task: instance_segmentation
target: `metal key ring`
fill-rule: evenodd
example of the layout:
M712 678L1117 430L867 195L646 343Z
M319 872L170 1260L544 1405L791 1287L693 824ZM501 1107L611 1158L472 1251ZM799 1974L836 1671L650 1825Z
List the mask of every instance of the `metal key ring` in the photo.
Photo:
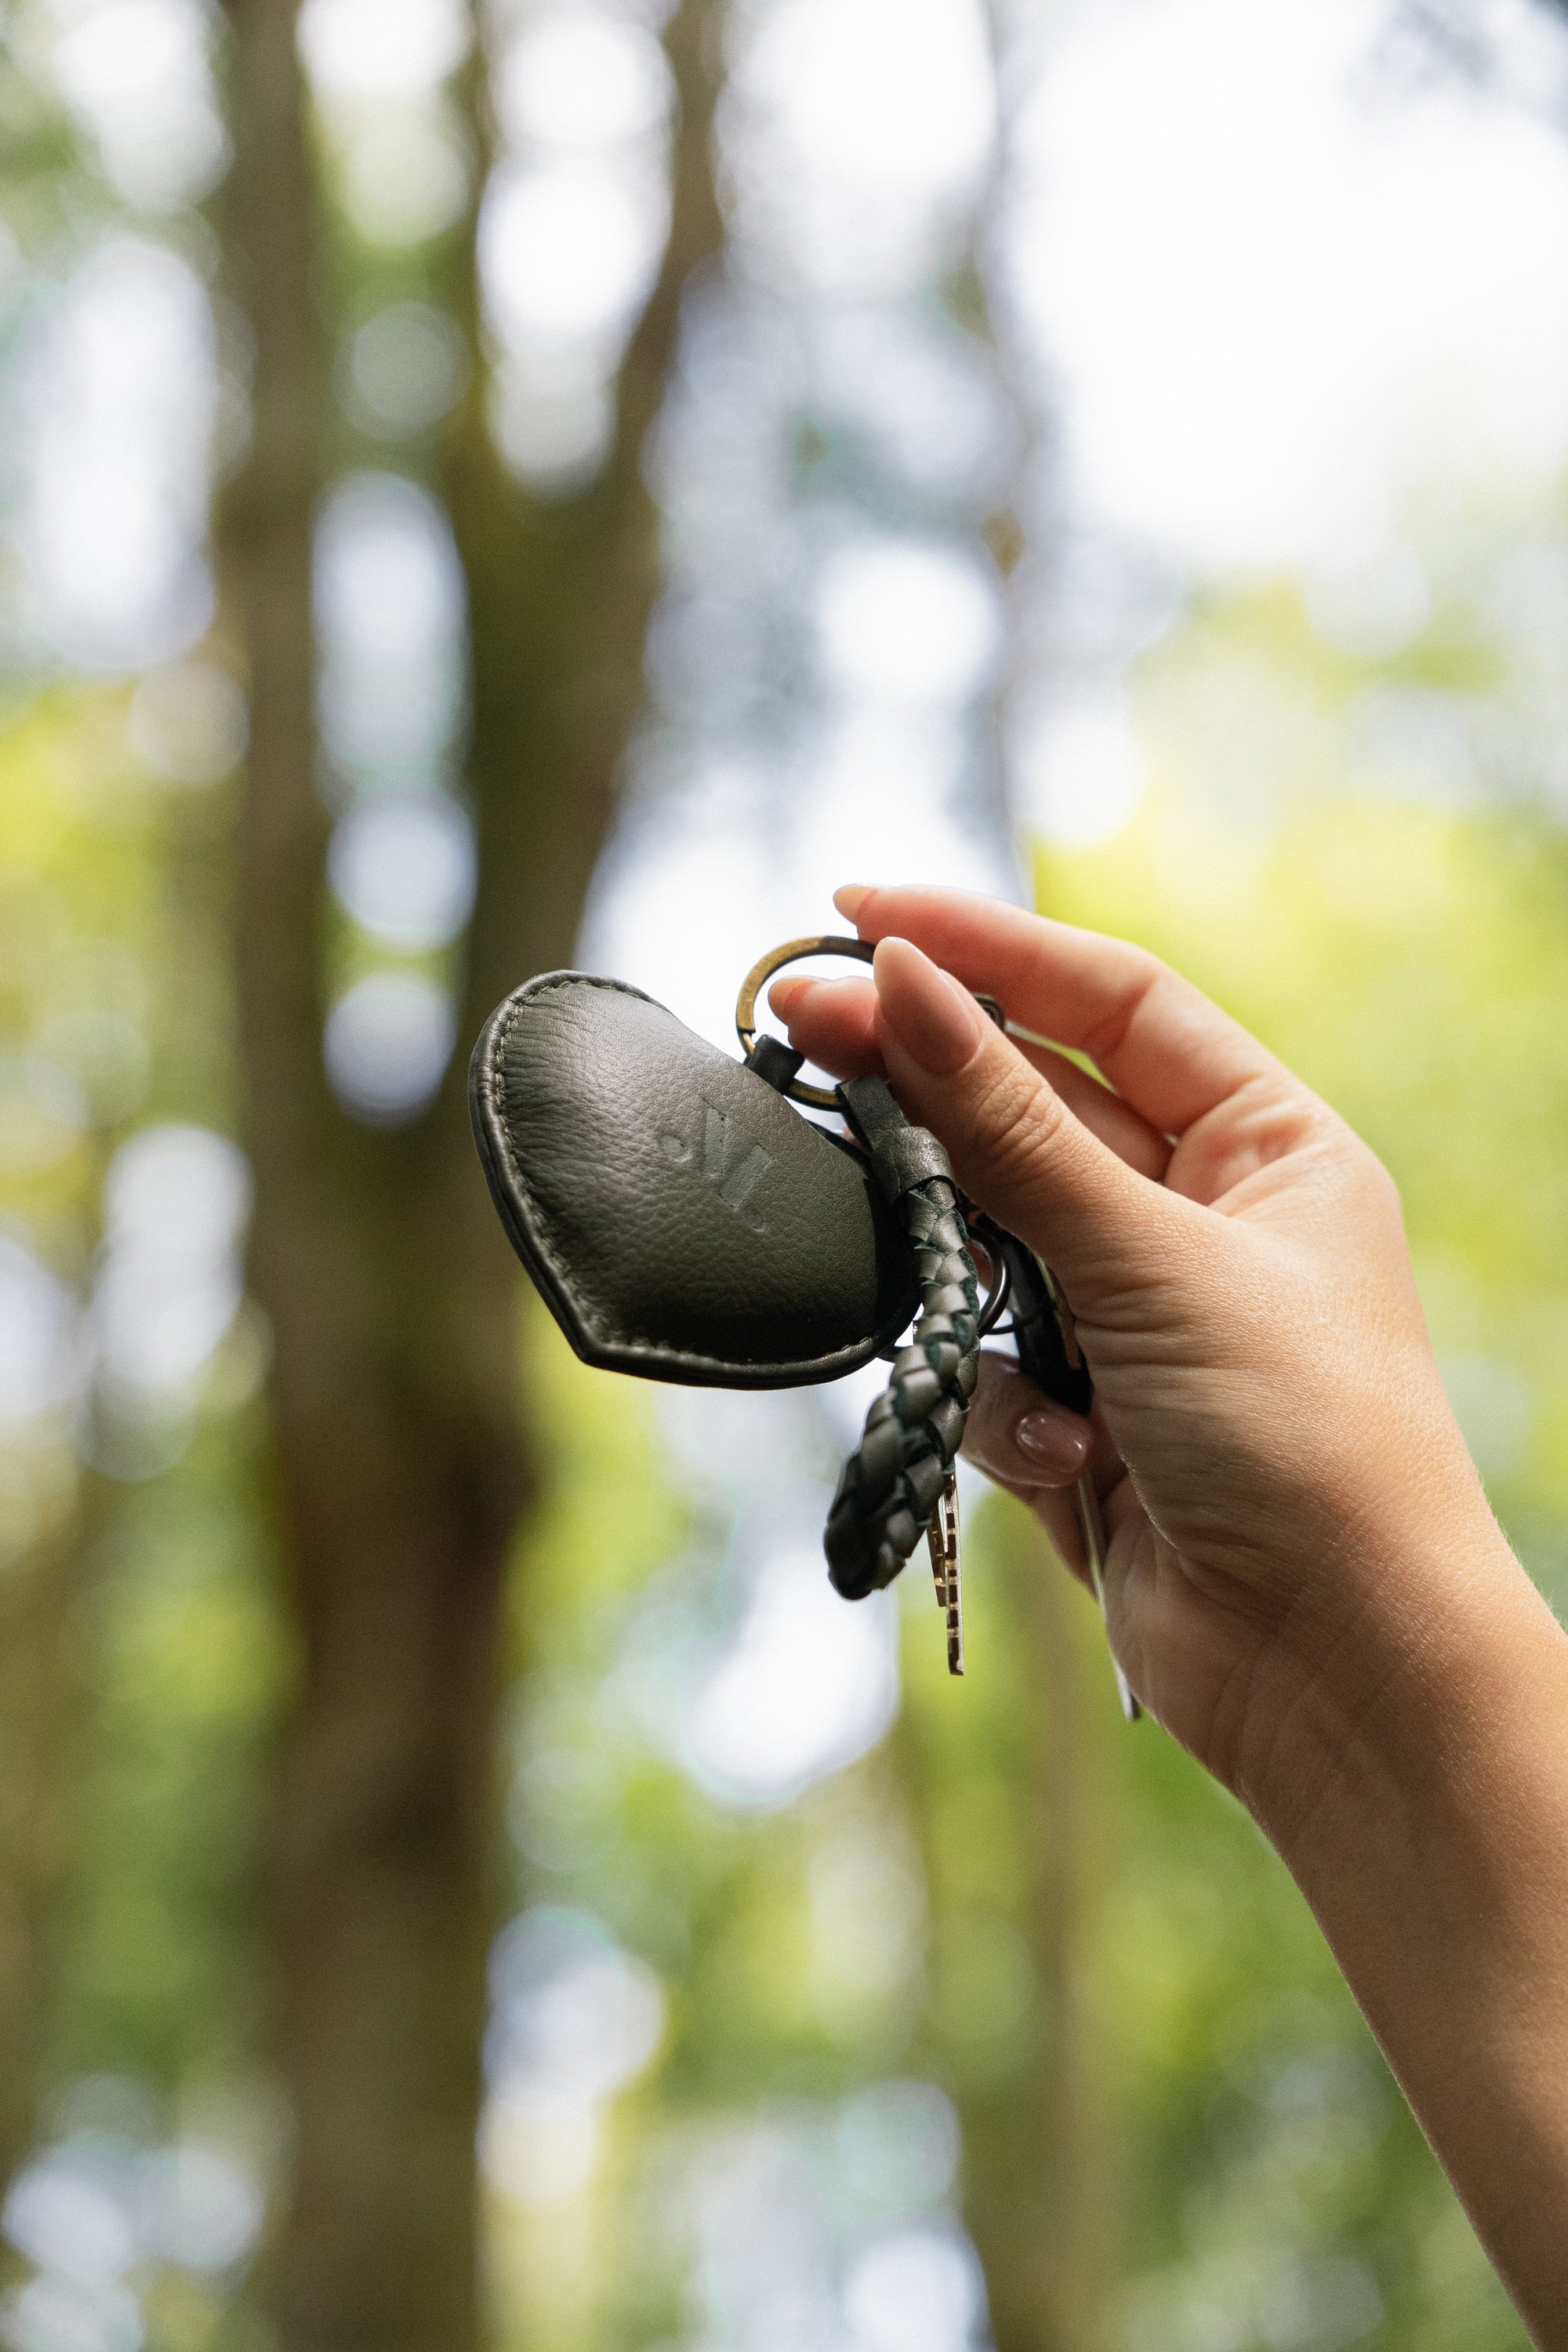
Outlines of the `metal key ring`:
M847 936L826 936L790 940L762 957L745 976L738 995L735 1016L737 1034L744 1054L750 1059L757 1039L756 1003L762 986L786 964L819 955L837 955L869 963L874 960L876 943ZM781 1090L795 1100L833 1112L841 1108L837 1090L816 1087L796 1078ZM996 998L985 992L970 992L993 1023L1005 1032L1007 1024L1005 1013Z
M743 1052L750 1058L757 1038L756 1007L758 996L765 982L790 962L821 955L836 955L866 962L873 961L876 944L852 937L828 936L794 940L763 955L744 977L736 1003L736 1029ZM837 1090L813 1086L797 1077L782 1090L794 1100L834 1112L841 1108Z

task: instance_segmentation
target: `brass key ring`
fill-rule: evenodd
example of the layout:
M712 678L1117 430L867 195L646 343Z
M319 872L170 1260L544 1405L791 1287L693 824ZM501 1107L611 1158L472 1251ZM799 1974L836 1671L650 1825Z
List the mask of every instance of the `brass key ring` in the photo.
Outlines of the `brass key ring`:
M791 940L763 956L745 976L738 996L735 1019L738 1036L745 1055L750 1059L757 1039L756 1003L762 986L786 964L819 955L837 955L870 963L874 958L876 943L847 936L826 936ZM815 1087L796 1077L781 1090L795 1100L833 1112L841 1108L837 1090ZM999 1002L989 994L973 991L976 1001L998 1027L1006 1029L1006 1017Z
M766 953L747 973L739 991L735 1017L737 1033L744 1054L750 1058L757 1038L756 1002L763 984L788 963L820 955L837 955L868 963L874 959L875 944L854 937L826 936L794 940ZM834 1112L841 1108L837 1090L812 1086L797 1077L782 1089L794 1100Z

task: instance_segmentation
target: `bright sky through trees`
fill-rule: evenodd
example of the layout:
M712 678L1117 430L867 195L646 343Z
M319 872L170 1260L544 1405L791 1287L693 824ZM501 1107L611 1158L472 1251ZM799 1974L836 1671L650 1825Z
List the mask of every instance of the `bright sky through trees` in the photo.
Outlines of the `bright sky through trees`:
M1411 502L1542 488L1568 456L1568 151L1544 108L1568 83L1568 39L1525 4L1498 12L1506 70L1489 86L1399 54L1383 0L1139 0L1085 13L1020 109L1021 186L1007 242L1010 267L1063 407L1071 502L1090 518L1150 539L1180 565L1208 572L1343 565L1347 550L1374 556Z

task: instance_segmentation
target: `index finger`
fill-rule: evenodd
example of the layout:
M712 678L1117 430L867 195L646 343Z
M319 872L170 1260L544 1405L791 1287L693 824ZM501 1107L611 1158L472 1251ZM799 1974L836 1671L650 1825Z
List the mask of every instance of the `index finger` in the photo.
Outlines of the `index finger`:
M978 895L917 886L843 889L835 901L865 940L908 939L970 988L997 995L1011 1021L1089 1055L1127 1101L1161 1132L1177 1136L1244 1087L1261 1083L1282 1097L1300 1095L1299 1082L1249 1033L1159 959L1131 943L1058 922Z
M771 984L769 1003L787 1025L791 1044L819 1066L841 1078L881 1072L881 1055L877 1038L877 994L873 983L787 976ZM1076 1117L1131 1166L1157 1181L1163 1180L1172 1158L1170 1142L1118 1094L1051 1047L1017 1038L1020 1051L1037 1068Z

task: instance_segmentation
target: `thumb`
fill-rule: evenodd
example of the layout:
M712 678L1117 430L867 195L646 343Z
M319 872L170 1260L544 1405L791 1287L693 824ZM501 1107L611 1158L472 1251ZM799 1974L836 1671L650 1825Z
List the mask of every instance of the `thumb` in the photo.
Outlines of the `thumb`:
M985 1014L966 990L907 940L889 937L877 945L873 971L878 994L878 1039L889 1077L908 1114L932 1131L947 1148L959 1182L973 1198L1037 1252L1060 1277L1076 1313L1091 1312L1098 1301L1146 1282L1191 1216L1190 1206L1126 1165L1075 1117L1047 1080Z

